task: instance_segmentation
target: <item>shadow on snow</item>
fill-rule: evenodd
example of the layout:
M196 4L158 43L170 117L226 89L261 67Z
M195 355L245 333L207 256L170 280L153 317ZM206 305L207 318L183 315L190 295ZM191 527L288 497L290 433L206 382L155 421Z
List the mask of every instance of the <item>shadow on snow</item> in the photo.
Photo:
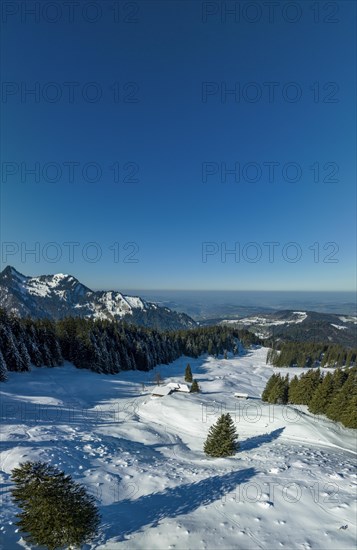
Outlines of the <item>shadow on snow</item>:
M282 427L271 432L252 437L240 442L240 451L246 451L254 449L259 447L264 444L269 443L275 440L280 437L286 427Z
M195 483L182 485L160 492L142 496L135 500L126 499L110 505L102 509L104 522L108 525L107 537L118 537L118 529L122 529L119 535L120 540L125 540L126 536L137 531L146 526L155 526L162 520L166 518L174 518L180 515L189 514L201 506L207 506L221 498L226 494L233 491L240 484L245 483L257 473L253 467L238 471L234 471L220 476L210 477Z

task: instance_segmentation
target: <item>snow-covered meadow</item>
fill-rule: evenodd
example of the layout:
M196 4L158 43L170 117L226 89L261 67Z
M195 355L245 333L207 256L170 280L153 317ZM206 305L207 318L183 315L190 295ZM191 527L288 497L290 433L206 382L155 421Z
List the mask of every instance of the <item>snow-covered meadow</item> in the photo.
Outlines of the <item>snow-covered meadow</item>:
M205 356L198 359L181 358L170 365L162 365L149 372L125 372L115 376L99 375L89 371L75 369L72 365L51 369L39 368L27 373L9 373L9 381L1 386L2 425L0 466L2 497L1 522L1 545L6 550L29 548L14 525L16 509L10 497L11 470L25 460L42 460L57 466L85 486L97 498L102 518L100 533L96 541L86 547L109 550L119 548L164 549L168 548L191 549L324 549L348 550L356 546L356 431L341 427L324 418L311 416L303 407L269 405L261 402L260 395L274 368L265 365L267 349L256 348L239 357L218 360ZM209 428L222 412L230 412L239 433L240 449L234 457L226 459L208 459L201 450ZM175 393L161 398L152 398L150 394L157 372L167 382L181 382L188 361L202 390L200 394ZM249 393L250 398L245 401L233 397L235 392Z

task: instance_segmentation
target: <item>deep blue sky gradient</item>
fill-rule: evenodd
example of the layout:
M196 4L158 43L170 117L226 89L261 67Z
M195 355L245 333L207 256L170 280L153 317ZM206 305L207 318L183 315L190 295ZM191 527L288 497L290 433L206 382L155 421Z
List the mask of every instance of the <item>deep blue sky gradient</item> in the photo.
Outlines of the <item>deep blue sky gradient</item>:
M2 269L7 262L26 274L63 272L72 274L92 288L134 289L353 290L356 278L356 164L355 83L356 3L339 1L335 23L330 23L326 3L320 2L320 22L315 22L311 2L298 2L303 14L299 22L290 23L281 16L281 3L271 24L265 11L257 23L236 22L231 15L223 22L219 12L225 3L211 2L219 11L202 22L203 1L153 1L138 2L137 22L127 23L128 9L124 1L121 21L114 22L109 2L101 2L103 17L90 24L78 12L72 24L65 15L55 23L12 15L2 25L2 81L30 87L55 81L64 94L62 100L52 103L42 98L37 104L33 98L2 94L1 187L1 211ZM231 175L224 184L219 173L202 180L203 163L225 163L229 169L236 163L257 163L264 171L259 182L235 181ZM218 92L202 102L202 82L215 82L218 87L255 82L264 91L260 102L236 101L229 95L225 104ZM44 179L37 183L30 174L22 183L20 173L4 176L4 163L32 165L53 162L63 167L63 175L56 184ZM273 181L269 182L264 162L296 163L303 169L300 182L285 181L279 168ZM311 166L316 162L338 164L337 182L321 181L330 170L321 168L320 181L315 183ZM99 163L104 174L97 184L84 181L79 170L87 162ZM80 92L88 82L96 82L103 92L102 100L92 103L84 100ZM282 85L294 81L302 90L301 100L289 103L282 95ZM103 255L97 262L90 262L82 253L91 241L99 244ZM296 242L302 253L301 261L289 262L283 249L288 242ZM74 182L70 183L63 163L70 161L81 163ZM123 166L130 161L138 166L137 182L122 182L129 169ZM239 258L229 254L222 262L221 248L232 249L237 241L246 254ZM263 256L256 262L249 261L246 245L252 241ZM69 103L63 82L78 82L73 103ZM209 241L217 252L202 262L202 245ZM263 82L280 82L270 103ZM21 247L32 249L37 241L41 257L20 254ZM263 242L278 242L271 262ZM110 166L116 161L123 169L116 184ZM121 102L114 102L113 82L120 82ZM64 242L78 242L72 262ZM311 86L319 81L321 98L315 103ZM55 242L63 257L51 262L55 249L46 245ZM331 248L322 248L332 241L339 249L329 263ZM132 89L137 102L129 103L122 100ZM319 258L309 249L312 243L319 243ZM322 101L338 86L333 102ZM109 248L119 242L119 260ZM322 89L327 82L335 82L334 87ZM135 87L123 88L127 82L135 82ZM12 245L15 253L6 255Z

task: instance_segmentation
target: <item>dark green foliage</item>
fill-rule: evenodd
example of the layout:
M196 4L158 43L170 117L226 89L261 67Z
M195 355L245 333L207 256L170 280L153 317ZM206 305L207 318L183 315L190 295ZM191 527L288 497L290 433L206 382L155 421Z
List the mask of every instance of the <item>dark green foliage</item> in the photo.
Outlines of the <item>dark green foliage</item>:
M124 370L138 369L146 372L161 363L168 364L182 355L197 357L212 348L216 354L222 354L225 350L232 351L242 345L240 341L255 343L259 343L258 339L247 331L226 326L214 326L167 332L161 332L116 321L69 318L58 321L22 319L15 318L0 310L0 347L7 370L16 371L25 371L30 369L30 365L54 367L62 364L64 359L71 362L78 368L86 368L99 373L114 374Z
M342 345L305 342L283 342L279 344L279 354L276 349L269 349L267 356L267 362L279 367L290 367L294 366L301 367L330 366L334 367L343 366L351 366L356 364L357 349L344 348Z
M326 413L328 417L336 421L339 421L347 427L353 428L357 428L357 367L354 367L347 370L348 375L343 384L335 392L327 408ZM341 379L339 371L341 369L338 369L334 374L338 373L337 377L339 382Z
M28 371L30 367L30 359L25 344L25 331L22 322L13 317L8 316L5 312L0 310L0 350L2 353L5 364L8 371Z
M270 393L268 401L273 404L285 404L288 402L288 398L289 380L288 376L284 377L279 376Z
M262 394L262 400L264 401L268 401L268 398L273 387L276 382L277 382L278 378L281 375L275 374L273 374L269 379L267 382Z
M288 395L289 383L288 376L283 377L279 374L274 374L269 380L263 392L262 396L262 400L274 404L286 404L288 401Z
M91 540L97 533L100 521L100 517L93 498L87 494L84 488L56 468L41 462L25 462L12 471L12 478L15 483L12 493L15 503L23 510L16 516L20 519L17 523L21 532L26 533L25 540L32 544L45 546L50 550L62 547L79 546Z
M356 362L356 352L353 350L349 350L347 353L346 357L345 366L348 367L352 366L352 364Z
M321 414L325 413L333 395L333 378L332 374L328 372L323 377L322 381L318 384L314 393L309 403L309 411L315 414Z
M289 403L310 405L309 404L318 386L322 380L320 369L311 369L303 373L300 377L294 376L289 384L288 391L288 401Z
M190 391L190 392L194 393L196 392L197 394L200 390L197 380L194 379L191 386Z
M278 352L273 348L269 348L266 359L266 364L271 364L275 365L279 356Z
M311 369L304 373L300 377L294 376L289 383L287 376L284 378L277 374L273 374L268 381L262 395L262 400L271 403L286 403L286 389L288 386L288 402L294 404L301 404L308 405L309 411L315 414L324 414L332 420L341 422L345 426L351 428L357 428L357 366L344 369L336 368L334 372L322 375L320 369Z
M299 381L300 393L301 393L299 402L300 404L309 405L313 395L322 380L320 369L310 369L300 377Z
M302 386L300 386L300 379L295 375L290 382L289 386L288 401L290 403L294 403L298 405L302 403L304 398L303 397Z
M192 382L193 379L190 364L187 364L185 371L185 381L188 382Z
M0 350L0 382L5 382L7 379L7 370L5 360Z
M216 424L210 427L209 432L204 447L204 452L208 455L214 457L225 457L234 455L239 446L237 442L238 436L234 423L229 413L221 415Z
M333 382L334 393L342 387L346 381L348 377L349 370L339 368L335 370L333 374L333 378L332 382Z
M209 339L207 349L207 353L212 356L213 355L215 355L214 347L213 343L211 339Z

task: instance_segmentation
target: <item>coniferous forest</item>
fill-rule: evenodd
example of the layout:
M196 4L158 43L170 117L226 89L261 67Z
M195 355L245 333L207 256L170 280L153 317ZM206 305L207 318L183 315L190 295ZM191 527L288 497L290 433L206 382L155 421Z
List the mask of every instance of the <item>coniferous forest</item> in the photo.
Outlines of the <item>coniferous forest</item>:
M89 369L99 373L114 374L124 370L138 370L147 371L162 363L167 364L183 355L196 357L206 352L212 355L222 354L226 351L238 352L240 342L245 346L260 343L259 339L247 331L224 326L217 326L165 332L125 324L115 321L108 321L77 318L68 318L61 321L22 319L7 314L4 310L0 310L0 381L6 380L6 371L29 371L31 364L37 367L45 366L49 367L60 366L64 360L70 361L78 368Z
M336 344L320 343L298 342L280 342L278 346L272 346L267 355L267 362L277 367L293 367L291 366L306 367L319 366L323 367L327 366L336 367L351 366L356 365L357 349L347 348ZM267 341L265 345L269 344Z
M307 405L310 412L314 414L322 414L335 421L340 422L346 427L357 428L357 366L347 368L337 368L332 372L321 373L320 369L309 369L299 377L295 376L291 379L278 373L271 376L266 385L262 395L262 400L274 404L298 404Z

